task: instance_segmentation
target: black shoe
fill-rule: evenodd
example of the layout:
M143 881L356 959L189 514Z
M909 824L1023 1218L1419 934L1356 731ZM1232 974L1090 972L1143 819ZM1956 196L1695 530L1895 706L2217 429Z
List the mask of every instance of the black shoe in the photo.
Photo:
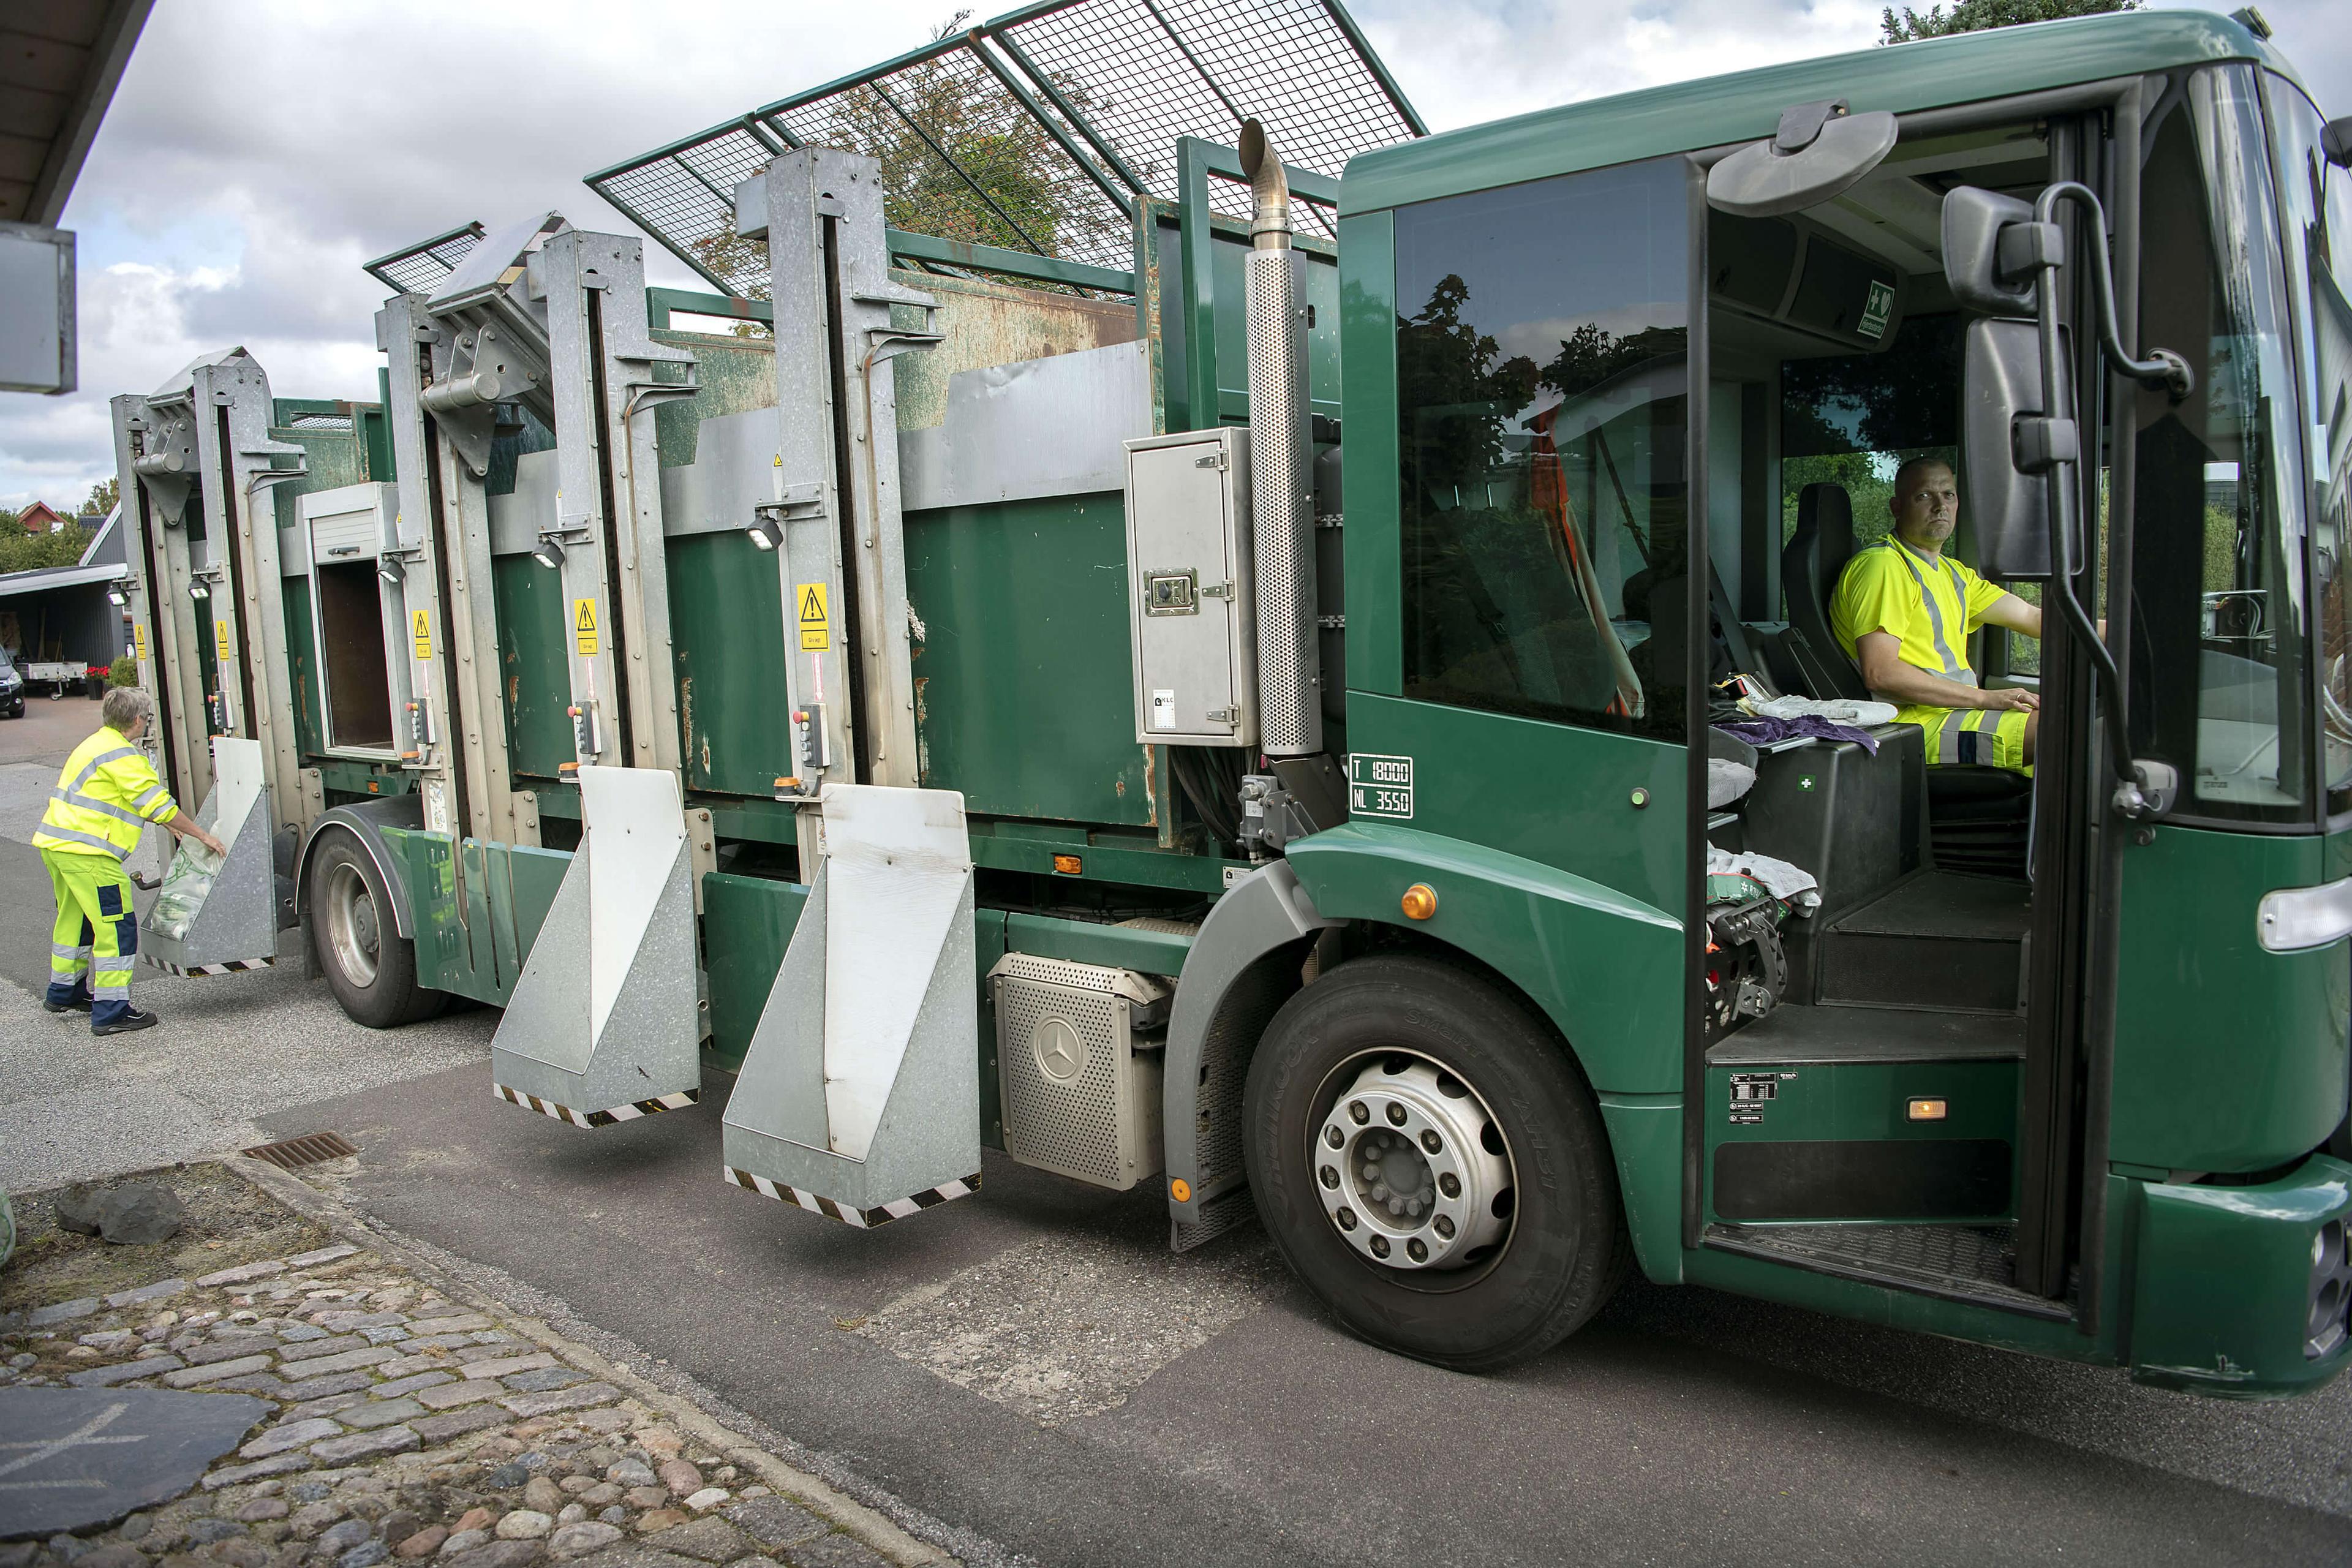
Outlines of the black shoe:
M93 1004L91 998L84 996L63 1003L55 1002L45 997L43 1001L44 1010L51 1014L64 1014L69 1012L79 1012L85 1014L91 1012Z
M95 1036L105 1036L142 1030L155 1026L160 1020L155 1014L133 1007L114 1021L104 1024L93 1024L91 1032Z

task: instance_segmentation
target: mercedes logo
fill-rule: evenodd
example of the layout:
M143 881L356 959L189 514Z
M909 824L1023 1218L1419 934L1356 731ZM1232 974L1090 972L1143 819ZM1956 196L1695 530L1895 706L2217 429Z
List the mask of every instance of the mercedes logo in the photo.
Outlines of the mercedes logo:
M1033 1031L1028 1044L1040 1071L1051 1080L1066 1083L1076 1079L1087 1065L1088 1052L1085 1040L1068 1022L1058 1016L1043 1017Z

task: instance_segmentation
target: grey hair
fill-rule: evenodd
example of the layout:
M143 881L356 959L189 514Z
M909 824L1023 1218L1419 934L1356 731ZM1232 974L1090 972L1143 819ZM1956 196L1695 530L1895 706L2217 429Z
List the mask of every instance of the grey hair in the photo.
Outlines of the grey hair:
M127 733L131 728L152 714L153 700L148 692L138 687L114 687L107 691L102 702L101 715L104 725Z

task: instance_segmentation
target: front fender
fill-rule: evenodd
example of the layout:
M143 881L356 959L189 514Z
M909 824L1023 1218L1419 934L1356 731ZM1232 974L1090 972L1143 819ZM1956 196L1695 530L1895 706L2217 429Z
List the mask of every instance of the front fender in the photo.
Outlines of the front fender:
M1464 841L1391 824L1359 821L1293 843L1287 862L1322 916L1404 927L1477 958L1515 984L1561 1031L1595 1091L1601 1094L1680 1094L1684 1023L1684 929L1680 920L1602 885L1538 862ZM1417 881L1437 893L1437 910L1428 921L1410 921L1401 915L1400 897Z

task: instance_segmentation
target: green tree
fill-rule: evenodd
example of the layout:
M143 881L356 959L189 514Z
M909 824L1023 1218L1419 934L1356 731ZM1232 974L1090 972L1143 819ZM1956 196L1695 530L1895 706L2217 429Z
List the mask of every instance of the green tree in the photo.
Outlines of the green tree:
M80 510L84 515L94 514L102 516L111 511L119 500L119 478L110 476L93 485Z
M92 537L79 527L69 527L56 532L26 533L20 526L0 531L0 574L78 563Z
M1941 4L1931 5L1924 14L1907 5L1899 12L1891 7L1882 10L1882 45L1892 45L1980 30L2095 15L2139 9L2143 0L1958 0L1948 13Z

